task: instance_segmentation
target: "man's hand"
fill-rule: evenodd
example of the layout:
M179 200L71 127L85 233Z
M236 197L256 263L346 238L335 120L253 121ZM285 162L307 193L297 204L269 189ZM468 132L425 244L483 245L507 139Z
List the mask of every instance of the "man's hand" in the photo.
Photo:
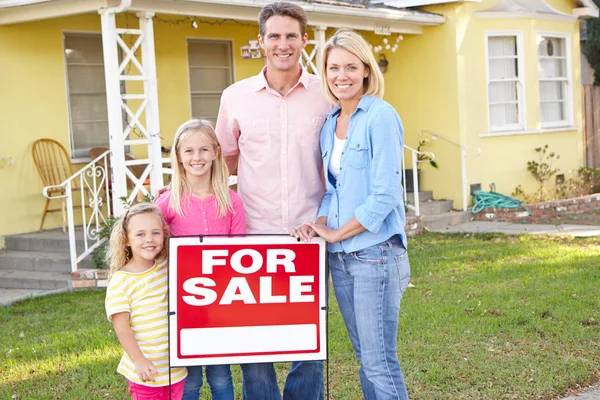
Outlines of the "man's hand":
M153 375L158 375L159 371L152 362L145 357L142 357L138 360L134 361L134 366L139 378L144 382L151 381L155 381L156 379Z

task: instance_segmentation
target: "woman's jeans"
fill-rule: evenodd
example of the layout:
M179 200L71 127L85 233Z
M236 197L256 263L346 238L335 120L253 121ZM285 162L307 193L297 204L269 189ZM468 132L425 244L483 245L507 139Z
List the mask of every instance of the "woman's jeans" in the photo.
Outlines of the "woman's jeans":
M329 266L335 293L353 348L360 363L359 374L364 400L407 400L408 396L397 354L398 319L402 295L409 283L410 271L408 256L400 239L396 236L389 240L356 252L348 253L341 252L329 254Z
M229 365L212 365L205 367L207 380L211 390L212 400L234 400L234 390L231 372ZM192 366L187 368L188 373L184 383L184 392L182 400L199 400L199 392L203 383L203 366Z

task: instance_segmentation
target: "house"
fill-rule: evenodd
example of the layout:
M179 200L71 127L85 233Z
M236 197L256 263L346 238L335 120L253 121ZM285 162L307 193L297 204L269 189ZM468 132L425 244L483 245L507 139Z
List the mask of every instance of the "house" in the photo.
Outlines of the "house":
M149 181L154 189L164 183L160 146L169 147L177 125L193 116L215 120L221 91L233 82L256 74L263 66L260 50L256 48L257 14L267 0L5 0L0 3L0 133L0 236L38 230L44 202L42 184L31 157L32 143L39 138L53 138L65 146L73 163L80 168L90 161L90 148L110 145L114 170L112 192L127 193L127 181L135 181L137 190ZM534 182L526 170L526 163L534 157L533 149L545 144L561 155L558 166L562 172L574 171L583 164L579 19L599 16L593 0L372 0L368 3L351 0L315 0L299 3L308 11L310 43L302 62L315 72L321 44L339 27L356 28L373 46L377 57L388 61L385 98L398 110L405 127L406 144L415 150L422 136L432 140L422 151L434 152L439 170L422 163L421 187L433 191L436 197L453 200L457 208L467 207L469 185L478 184L485 190L493 181L498 191L509 194L519 183L533 191ZM44 228L60 227L60 213L50 214ZM138 177L123 171L135 165L147 166ZM413 154L407 149L406 168L410 168ZM121 206L118 200L112 203L118 214ZM125 154L132 153L135 159L126 159Z

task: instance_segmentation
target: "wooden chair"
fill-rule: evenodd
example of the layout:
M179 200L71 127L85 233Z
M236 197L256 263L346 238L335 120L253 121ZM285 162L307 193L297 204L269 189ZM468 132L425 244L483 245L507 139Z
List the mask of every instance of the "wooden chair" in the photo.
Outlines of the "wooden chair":
M64 146L57 141L52 139L44 138L33 142L32 151L33 160L44 186L52 186L60 184L73 175L74 171L75 172L68 153ZM63 220L63 232L66 232L66 198L60 198L62 204L61 208L49 209L50 202L52 198L47 198L45 203L40 228L42 232L47 213L61 211ZM54 195L59 196L65 195L65 188L54 188L47 191L50 197ZM75 185L79 184L74 180L72 190L80 190L82 189Z

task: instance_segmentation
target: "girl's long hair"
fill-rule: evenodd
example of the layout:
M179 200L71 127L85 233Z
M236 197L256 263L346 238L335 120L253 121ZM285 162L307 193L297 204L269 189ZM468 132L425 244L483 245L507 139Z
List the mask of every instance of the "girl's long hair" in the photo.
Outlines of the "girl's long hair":
M216 134L212 125L208 120L192 119L181 125L176 132L171 150L171 162L173 174L171 185L171 195L169 205L180 217L184 217L185 211L183 201L185 193L191 197L192 188L180 159L181 142L187 138L194 134L200 134L213 148L216 154L216 157L211 166L211 182L218 208L218 218L223 218L229 211L233 212L232 203L228 185L229 172L224 159ZM189 206L189 202L185 206Z
M131 248L127 245L128 241L127 235L128 231L128 223L133 216L143 214L154 214L159 216L161 220L164 236L163 248L156 258L164 258L167 254L167 242L169 234L169 228L163 217L159 208L150 203L142 202L131 206L115 224L112 229L109 241L107 256L109 267L108 279L110 279L115 272L120 270L131 260L132 256Z

